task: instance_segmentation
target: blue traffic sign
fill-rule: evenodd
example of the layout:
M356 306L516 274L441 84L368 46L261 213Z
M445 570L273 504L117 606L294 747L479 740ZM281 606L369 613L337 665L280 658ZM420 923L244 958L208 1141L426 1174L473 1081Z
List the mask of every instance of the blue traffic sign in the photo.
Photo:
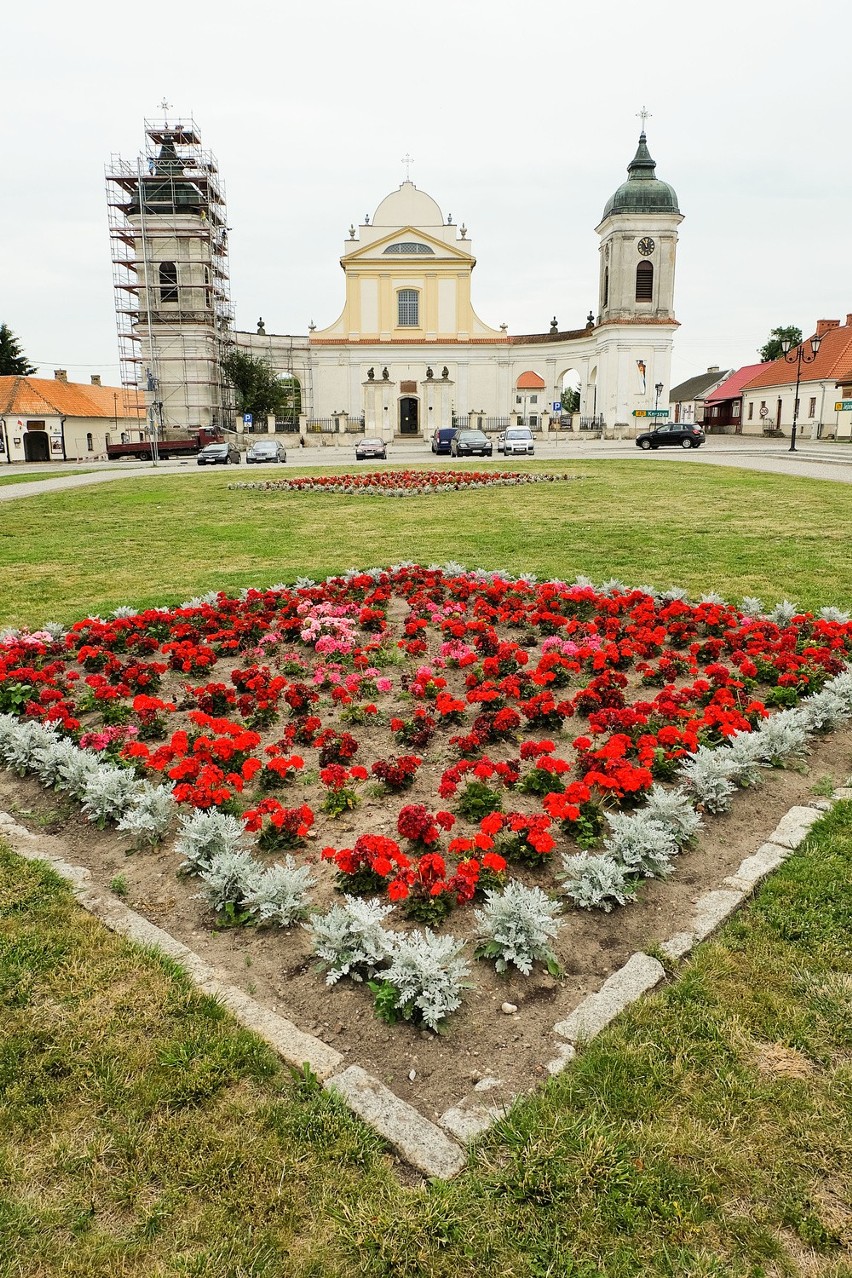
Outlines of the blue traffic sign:
M243 420L245 425L251 425L253 422L253 415L250 413L245 413L243 416Z
M552 408L553 412L560 412L562 408L561 401L552 401Z

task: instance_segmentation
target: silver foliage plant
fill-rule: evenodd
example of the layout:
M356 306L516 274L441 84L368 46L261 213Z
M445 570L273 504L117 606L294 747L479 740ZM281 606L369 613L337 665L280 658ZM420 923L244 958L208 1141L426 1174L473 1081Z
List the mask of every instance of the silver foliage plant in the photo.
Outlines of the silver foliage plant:
M511 880L502 892L487 891L484 907L474 912L477 930L476 956L494 959L496 971L503 973L511 963L525 975L529 975L535 961L543 962L552 973L558 972L558 963L550 944L562 925L562 921L554 917L560 907L558 902L552 900L538 887L528 888L518 881Z
M258 878L250 884L243 897L245 907L256 919L259 925L276 925L280 927L288 927L298 920L305 918L308 911L308 892L315 882L308 866L298 866L291 855L286 855L285 860L262 869Z
M57 740L54 733L34 720L22 721L11 715L3 714L0 718L0 758L7 768L22 776L34 769L38 752Z
M579 908L588 909L598 908L609 914L616 905L624 905L634 900L636 893L636 882L613 857L583 852L575 855L562 854L562 890Z
M174 848L183 858L180 868L188 873L199 873L217 855L242 849L243 825L232 815L219 812L216 808L208 810L196 810L180 819L180 829Z
M161 786L156 786L144 781L140 789L119 821L117 828L121 831L132 834L137 845L152 847L162 841L175 815L176 807L172 794L172 783Z
M678 853L678 845L671 830L648 813L645 808L632 813L613 813L608 815L610 832L604 840L604 852L628 873L646 878L667 876L673 870L670 864L671 858Z
M390 956L395 937L382 926L383 921L393 908L378 901L356 898L347 894L344 898L345 905L334 905L325 915L316 915L306 927L313 937L313 951L328 968L325 982L331 986L346 975L358 983L374 975Z
M702 746L693 756L686 761L680 770L686 789L706 811L716 814L727 811L737 787L734 779L740 769L736 759L731 758L727 750L712 750Z
M436 936L428 927L424 932L416 931L396 938L389 967L383 973L383 978L396 989L395 1007L405 1014L417 1010L426 1025L436 1031L441 1020L460 1007L462 991L468 986L469 964L460 956L465 944L451 935Z
M82 792L82 810L88 818L102 829L108 821L117 821L131 805L140 788L140 783L133 772L116 766L106 765L99 765L92 772L84 784Z
M703 820L690 801L689 795L682 789L666 789L658 784L654 784L649 792L644 811L670 831L678 847L682 847L695 837L703 826Z
M235 912L245 910L246 897L258 887L263 870L246 849L221 851L212 856L199 870L202 887L201 895L217 913L226 912L229 906Z

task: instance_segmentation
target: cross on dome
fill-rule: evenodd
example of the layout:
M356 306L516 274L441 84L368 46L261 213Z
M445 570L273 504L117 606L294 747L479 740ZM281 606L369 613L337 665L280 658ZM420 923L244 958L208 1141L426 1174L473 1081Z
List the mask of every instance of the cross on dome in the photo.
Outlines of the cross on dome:
M648 112L643 103L641 110L637 113L637 117L641 119L641 124L642 132L645 133L645 122L647 118L652 118L652 113Z
M402 158L401 163L405 165L405 180L410 182L410 165L414 162L414 158L407 152L405 157Z

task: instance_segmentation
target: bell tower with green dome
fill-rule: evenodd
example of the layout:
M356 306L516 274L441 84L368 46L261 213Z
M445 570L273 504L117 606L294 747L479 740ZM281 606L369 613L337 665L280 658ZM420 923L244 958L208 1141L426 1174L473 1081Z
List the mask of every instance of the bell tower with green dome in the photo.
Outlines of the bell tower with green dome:
M683 220L674 188L656 176L656 165L648 151L646 135L643 127L636 153L628 168L628 177L606 203L601 221L596 230L600 237L599 324L633 322L674 323L674 289L677 228Z

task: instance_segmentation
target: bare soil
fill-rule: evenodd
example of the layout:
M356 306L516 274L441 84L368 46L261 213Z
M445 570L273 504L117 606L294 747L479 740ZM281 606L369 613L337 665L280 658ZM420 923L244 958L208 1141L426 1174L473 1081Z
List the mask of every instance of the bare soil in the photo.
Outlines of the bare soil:
M472 963L474 987L440 1036L403 1023L388 1027L375 1019L369 990L344 981L329 989L311 954L308 932L298 927L286 932L254 929L215 929L215 921L198 896L198 881L177 874L178 858L171 845L150 853L131 852L126 838L114 830L98 831L64 797L44 791L36 780L0 771L0 806L43 838L44 851L90 869L97 887L106 889L118 875L127 881L126 903L224 971L231 981L306 1030L334 1045L352 1063L358 1063L432 1118L465 1095L478 1080L495 1076L504 1088L482 1096L487 1101L529 1089L544 1076L556 1044L551 1028L637 950L647 950L680 929L698 895L716 886L766 839L788 807L813 799L815 784L827 777L840 786L852 770L852 729L815 740L806 767L768 772L760 790L739 792L729 813L709 820L697 846L680 854L672 879L644 883L638 902L609 914L569 910L555 948L565 975L498 976L486 962ZM309 851L298 858L316 867L315 905L325 909L337 898L330 868L320 860L319 849L327 842L349 842L363 827L393 835L398 801L366 798L350 822L318 817L316 836ZM473 915L470 908L455 911L444 928L460 937L472 935ZM527 871L518 877L548 886L544 871ZM519 1009L509 1016L500 1010L505 1001Z

